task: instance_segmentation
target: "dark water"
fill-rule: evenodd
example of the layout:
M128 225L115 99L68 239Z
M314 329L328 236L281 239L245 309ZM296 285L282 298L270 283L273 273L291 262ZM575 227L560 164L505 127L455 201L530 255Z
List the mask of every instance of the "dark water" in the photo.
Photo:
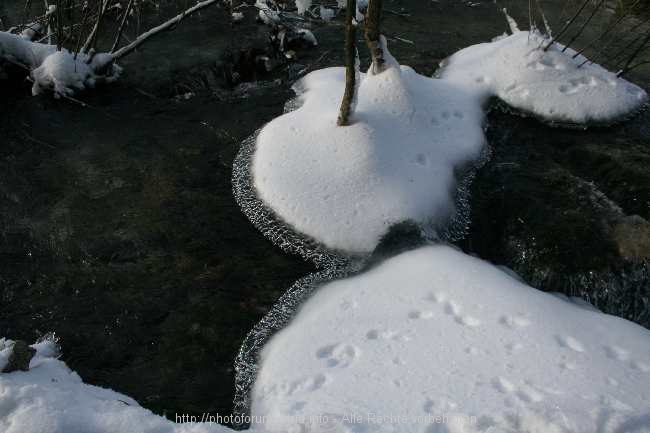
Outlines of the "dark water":
M240 142L280 112L291 94L288 79L230 91L222 72L228 68L228 51L265 46L267 29L253 21L254 10L246 8L247 21L231 30L225 11L217 8L188 19L175 31L164 34L122 62L124 77L116 84L80 96L90 107L29 95L29 84L0 83L0 335L30 341L52 330L62 339L63 359L88 382L122 391L156 412L173 417L175 413L231 412L233 392L233 360L244 336L293 282L313 271L303 260L283 254L250 225L235 203L231 190L231 166ZM611 229L624 217L636 214L648 219L649 184L647 159L649 144L647 116L615 128L574 131L561 130L495 111L489 117L493 159L479 174L473 189L473 225L463 247L497 263L509 265L530 280L552 289L561 284L565 275L576 275L576 294L586 286L581 276L602 271L605 290L610 287L610 272L642 272L645 261L621 259L618 244L611 244ZM386 1L385 28L395 58L423 73L432 74L439 61L464 46L484 41L506 31L506 22L490 0L471 7L470 1ZM341 25L336 22L312 28L320 43L317 49L298 52L297 71L327 53L315 67L339 65L342 57ZM621 209L622 215L589 200L584 181L593 185ZM631 311L628 304L648 297L647 273L633 289L640 292L618 312ZM6 23L14 16L18 2L3 2L0 13ZM157 22L179 9L170 1L150 21ZM551 21L559 22L562 2L548 2ZM511 13L524 23L524 2L511 2ZM648 87L648 74L640 68L631 78ZM174 97L187 92L195 93L189 100ZM531 252L533 259L520 261L522 252ZM274 77L287 78L281 70Z

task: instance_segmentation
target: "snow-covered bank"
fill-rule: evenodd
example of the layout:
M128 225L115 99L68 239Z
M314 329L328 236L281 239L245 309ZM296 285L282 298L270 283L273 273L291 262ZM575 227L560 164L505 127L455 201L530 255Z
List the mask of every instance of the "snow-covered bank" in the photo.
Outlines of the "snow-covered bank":
M115 62L111 54L99 53L91 57L85 53L78 53L76 56L65 49L58 51L56 46L29 41L18 35L0 31L0 60L4 60L21 65L30 71L33 82L32 92L34 95L39 94L46 90L52 91L56 97L61 96L70 96L83 89L94 88L97 83L104 82L113 82L118 78L122 70Z
M282 219L299 232L322 243L330 249L358 253L371 252L391 225L404 221L412 221L430 229L447 224L454 214L455 171L479 157L484 143L482 128L483 114L473 95L450 83L421 76L408 67L400 67L395 63L380 75L364 75L358 90L358 102L351 127L336 127L336 119L344 85L344 68L332 68L316 71L305 77L296 87L302 106L268 123L259 133L252 165L255 189L263 201Z
M432 246L404 253L359 276L326 284L303 306L291 324L271 340L262 353L261 364L253 398L252 415L270 417L265 427L268 431L427 432L576 432L650 432L650 331L625 320L594 311L523 285L492 265L445 246ZM305 420L307 428L285 422L288 416Z
M58 354L54 342L46 341L31 346L38 351L31 361L29 371L0 374L0 430L4 433L225 433L233 431L215 423L174 423L141 407L131 398L111 390L84 384L79 376L56 358ZM0 338L0 367L5 364L11 349L11 342Z
M516 31L513 35L464 49L449 58L438 79L430 79L394 62L385 73L361 75L352 126L336 127L336 119L344 87L344 68L330 68L313 72L294 85L300 107L275 119L262 128L250 153L251 188L263 205L242 206L252 221L274 241L307 256L299 242L290 242L275 233L285 232L282 222L310 242L324 246L329 251L363 255L373 250L392 225L407 221L417 223L428 238L437 238L456 216L454 199L460 168L478 164L485 139L481 129L483 120L482 107L490 96L498 96L513 107L551 121L583 124L615 120L640 108L648 99L644 90L580 56L572 57L575 52L556 44L544 52L548 40L536 32ZM272 217L258 217L269 209ZM236 195L247 195L235 185ZM262 219L281 223L259 224Z
M498 38L493 42L474 45L459 51L445 61L440 75L444 79L476 93L484 100L495 95L513 107L550 121L579 123L611 121L634 111L647 101L647 93L639 87L579 55L574 58L575 51L569 48L562 52L563 46L555 43L545 52L544 48L549 41L538 32L519 31L508 37Z

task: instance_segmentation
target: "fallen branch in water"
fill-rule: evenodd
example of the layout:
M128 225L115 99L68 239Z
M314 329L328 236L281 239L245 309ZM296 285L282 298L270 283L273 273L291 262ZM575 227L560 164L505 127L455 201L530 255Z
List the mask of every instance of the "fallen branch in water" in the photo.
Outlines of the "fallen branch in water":
M112 57L116 60L130 53L150 38L164 31L171 29L185 18L200 10L201 10L216 3L221 0L205 0L186 10L175 17L160 25L151 29L137 37L134 41L112 53Z

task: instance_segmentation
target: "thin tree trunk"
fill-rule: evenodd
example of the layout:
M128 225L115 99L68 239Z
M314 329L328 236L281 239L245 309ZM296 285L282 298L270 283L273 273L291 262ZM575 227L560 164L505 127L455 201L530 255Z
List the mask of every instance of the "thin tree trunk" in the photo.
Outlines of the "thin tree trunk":
M338 126L345 126L349 125L349 121L355 96L356 80L356 27L353 22L357 9L356 4L356 0L347 0L346 11L346 29L345 52L346 75L345 89L337 121Z
M380 26L382 6L382 0L369 0L365 18L365 39L371 54L372 62L372 72L375 74L381 73L385 68L385 62L383 50L380 38L381 37Z

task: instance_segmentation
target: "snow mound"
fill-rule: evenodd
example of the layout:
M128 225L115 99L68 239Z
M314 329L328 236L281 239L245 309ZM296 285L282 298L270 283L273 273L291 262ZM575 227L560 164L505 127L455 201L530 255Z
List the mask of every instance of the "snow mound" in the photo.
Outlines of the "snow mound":
M572 58L576 52L569 48L562 52L563 46L555 43L545 52L543 48L550 42L538 32L518 31L510 36L486 43L476 45L460 50L444 62L440 75L444 79L474 91L484 100L492 96L497 96L513 107L551 121L571 123L606 122L626 115L640 108L647 101L647 94L643 89L621 78L594 63L589 63L582 54Z
M524 285L492 265L445 246L429 246L394 257L364 274L323 285L304 305L288 327L274 336L263 350L253 396L252 416L266 418L265 428L271 432L326 431L349 432L444 432L448 433L493 432L583 433L650 432L650 331L628 321L584 308Z
M310 73L294 87L299 96L300 107L273 120L259 132L252 161L254 188L261 199L282 220L307 237L315 239L330 249L360 254L372 251L391 225L406 221L414 222L433 232L449 223L454 217L455 171L477 159L485 145L482 128L483 114L473 95L452 83L420 76L409 68L394 64L380 75L362 75L358 91L358 100L352 125L338 128L336 121L344 84L344 68L329 68Z
M304 15L304 13L308 11L311 6L312 2L312 0L296 0L295 4L296 4L298 14Z
M29 371L0 374L0 430L4 433L69 433L73 432L96 433L224 433L233 431L214 423L189 422L182 424L178 424L156 415L140 406L133 399L108 389L84 384L79 376L73 372L62 362L56 359L58 352L53 342L45 341L31 346L38 351L31 362ZM5 361L13 342L9 340L0 339L0 365Z

